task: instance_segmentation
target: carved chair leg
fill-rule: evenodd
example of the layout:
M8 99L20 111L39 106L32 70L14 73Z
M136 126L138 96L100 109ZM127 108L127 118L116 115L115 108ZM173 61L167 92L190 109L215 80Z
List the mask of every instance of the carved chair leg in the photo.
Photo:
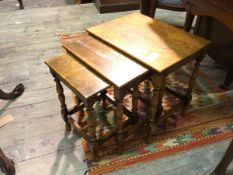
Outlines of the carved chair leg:
M220 162L215 169L210 175L225 175L225 173L229 165L233 159L233 140L232 140L225 153L223 157Z
M50 71L51 73L54 78L54 80L56 84L56 89L58 94L58 98L60 102L61 106L61 115L66 124L65 126L67 131L71 131L71 126L68 120L68 111L67 107L65 103L65 100L64 91L60 81L56 75L51 69Z
M15 175L15 171L14 162L4 154L1 148L0 149L0 167L1 171L7 175Z
M189 12L187 12L186 15L184 27L184 30L188 32L191 30L192 24L195 16L193 15Z
M228 89L228 88L231 84L233 81L233 68L229 68L227 72L226 78L225 79L224 84L220 85L220 88L224 89Z
M23 1L22 0L18 0L20 7L20 9L24 9Z
M8 100L13 99L21 95L23 94L21 93L23 93L25 89L23 83L22 85L21 83L17 85L12 91L13 92L7 93L5 92L0 89L0 99L4 100Z

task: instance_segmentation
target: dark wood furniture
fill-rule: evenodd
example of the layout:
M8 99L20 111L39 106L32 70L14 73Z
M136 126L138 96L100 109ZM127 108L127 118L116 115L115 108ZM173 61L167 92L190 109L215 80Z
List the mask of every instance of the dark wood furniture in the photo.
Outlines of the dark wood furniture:
M12 160L5 155L1 148L0 149L0 167L1 171L7 175L14 175L15 173L15 169L13 160ZM15 87L10 93L5 92L0 89L0 99L3 100L10 100L16 98L21 95L22 95L24 91L24 87L21 83Z
M22 95L23 91L24 93L24 88L23 83L22 85L21 83L17 85L12 91L8 93L3 91L3 90L0 89L0 99L4 100L8 100L13 99L21 95Z
M140 0L141 8L141 13L145 15L149 16L152 18L154 18L155 14L157 8L168 10L176 11L180 11L182 12L186 11L184 4L183 5L182 0ZM184 30L186 31L190 31L193 21L194 17L195 16L188 11L187 10L184 26Z
M93 0L81 0L81 3L89 3L93 2Z
M225 153L223 157L215 169L210 175L225 175L227 169L229 165L233 159L233 140L232 140Z
M23 0L18 0L20 9L24 9ZM1 1L3 0L0 0Z
M20 9L24 9L23 0L18 0L20 7Z
M100 13L117 12L122 11L126 11L139 9L139 0L94 0L94 3L96 7Z
M150 113L148 114L149 118L147 125L147 142L151 142L151 136L157 124L164 124L175 111L180 110L184 111L189 104L192 98L191 94L200 63L203 58L203 52L209 43L207 40L201 38L164 23L157 20L154 20L138 13L134 13L93 27L87 29L92 35L109 44L113 47L130 56L131 59L149 68L153 73L151 78L153 87L152 96L150 100L149 109ZM175 71L184 65L196 59L196 61L194 69L192 73L188 88L185 94L180 94L167 87L169 92L181 99L181 102L169 111L163 111L164 115L161 116L162 110L162 100L166 85L166 77L171 73Z
M218 63L226 66L228 69L224 84L219 87L225 88L229 87L233 80L233 1L229 0L182 0L184 3L187 11L188 11L194 15L199 15L195 28L195 34L206 38L212 41L212 43L207 50L207 54L212 58Z
M0 167L1 171L7 175L15 175L15 171L14 162L9 158L5 155L1 148L0 149Z

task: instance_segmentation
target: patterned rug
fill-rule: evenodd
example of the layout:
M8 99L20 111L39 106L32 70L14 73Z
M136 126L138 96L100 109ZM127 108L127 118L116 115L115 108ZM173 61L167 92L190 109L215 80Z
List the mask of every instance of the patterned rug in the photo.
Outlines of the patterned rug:
M205 59L201 67L193 92L193 99L185 117L180 116L179 113L176 114L177 118L177 127L172 126L169 125L166 131L160 128L157 129L153 139L153 143L149 144L145 144L142 132L135 133L135 135L125 140L125 145L123 155L117 155L115 151L116 147L114 141L111 141L102 146L102 148L98 150L101 158L101 160L97 162L93 162L88 159L90 154L87 143L83 140L83 147L86 155L86 159L89 169L89 173L94 175L104 174L128 167L135 164L152 160L177 153L178 152L191 149L233 137L233 91L225 92L217 87L223 80L223 76L215 77L213 73L213 69L217 74L219 70L213 67L213 61L209 59ZM167 81L168 85L179 89L183 89L187 87L187 81L189 77L192 64L189 64L168 77ZM166 93L163 102L163 106L165 110L169 109L176 103L178 99ZM131 110L131 96L129 95L124 98L124 105ZM107 119L110 126L113 122L113 117L112 112L106 112ZM141 104L138 111L141 115L145 114L143 105ZM143 83L140 88L143 92ZM109 92L111 95L112 91L110 88ZM220 70L221 74L222 74L222 70Z

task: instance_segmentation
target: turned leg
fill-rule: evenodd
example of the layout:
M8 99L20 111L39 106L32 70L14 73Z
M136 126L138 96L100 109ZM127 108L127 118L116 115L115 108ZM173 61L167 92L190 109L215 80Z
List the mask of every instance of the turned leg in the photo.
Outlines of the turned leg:
M148 97L152 96L151 95L150 82L150 80L146 80L145 82L144 80L144 90L143 91L144 95L146 95Z
M159 96L158 106L156 116L158 119L160 117L163 111L163 109L162 102L165 91L166 82L166 78L164 76L161 80L161 86Z
M138 86L136 86L133 88L132 97L132 112L134 116L137 116L138 105L139 95L139 91Z
M223 157L220 162L215 169L210 175L225 175L225 173L229 165L233 159L233 140L232 140L225 153Z
M107 92L107 90L106 90L102 92L101 91L101 95L102 107L105 109L109 108L108 107L106 96Z
M23 1L22 0L18 0L20 7L20 9L24 9Z
M184 100L184 104L182 109L181 111L181 115L183 115L184 117L185 113L185 112L187 108L190 104L192 99L192 90L195 83L196 78L198 74L199 68L201 62L204 58L204 53L202 56L197 59L196 60L193 71L192 72L188 88L186 92L186 96Z
M77 117L78 121L78 123L80 126L84 126L82 125L86 122L83 121L84 117L84 110L82 109L81 108L78 112L78 119ZM76 96L75 95L75 99L76 105L80 105L82 101Z
M123 94L121 94L121 93L115 86L114 88L114 93L116 104L115 116L116 118L116 125L117 131L115 139L116 140L117 148L117 153L120 154L123 152L123 123L122 118L123 120Z
M0 99L4 100L8 100L13 99L21 95L23 94L21 93L23 93L25 89L24 90L24 85L20 83L21 84L19 84L9 93L7 93L3 91L0 89Z
M163 110L163 106L162 106L164 94L165 93L166 81L166 77L162 77L161 82L161 88L160 86L159 96L157 110L156 117L157 121L159 121L161 114L162 116ZM164 129L166 129L167 123L165 120L164 123L161 124Z
M94 109L93 110L93 105L89 105L86 110L87 116L88 136L89 134L90 140L90 149L92 153L92 159L95 161L99 160L98 159L97 151L98 149L96 134L96 117Z
M61 115L66 124L65 127L66 125L66 130L69 131L71 131L71 126L68 120L68 112L67 107L65 103L65 100L64 91L60 81L56 75L51 69L50 71L51 73L54 78L54 80L56 84L56 89L58 94L58 98L60 102L61 106Z
M146 141L147 143L151 143L152 141L152 135L155 129L156 125L156 121L157 121L156 117L157 111L159 104L160 91L162 86L163 78L163 77L155 75L152 78L152 85L153 87L151 100L149 109L148 113L149 112L148 116L146 130L147 128L146 135Z
M1 171L7 175L15 175L15 171L14 162L4 154L1 148L0 149L0 167Z

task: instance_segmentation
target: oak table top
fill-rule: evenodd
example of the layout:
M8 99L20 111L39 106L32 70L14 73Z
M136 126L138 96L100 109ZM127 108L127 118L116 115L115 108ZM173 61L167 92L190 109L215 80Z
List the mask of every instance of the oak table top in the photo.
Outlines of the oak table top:
M85 97L86 98L88 98L94 96L98 92L105 89L110 86L106 83L106 82L97 77L94 73L90 72L89 70L74 59L71 57L67 55L61 55L63 56L58 56L47 60L47 61L44 62L64 80L74 91L79 93ZM86 81L89 80L91 81Z
M102 42L90 36L86 33L81 33L76 36L65 39L62 40L62 45L66 50L67 52L71 52L74 57L75 58L82 62L95 72L101 75L100 76L104 78L111 83L117 86L117 87L121 87L143 75L149 72L146 68L136 63L118 51L108 46Z
M138 61L158 73L162 73L175 65L179 65L180 66L186 64L194 54L203 49L209 44L208 40L202 38L184 31L162 22L143 15L139 13L132 13L132 14L109 21L93 27L88 28L87 31L96 37L104 41L128 55L133 59Z

